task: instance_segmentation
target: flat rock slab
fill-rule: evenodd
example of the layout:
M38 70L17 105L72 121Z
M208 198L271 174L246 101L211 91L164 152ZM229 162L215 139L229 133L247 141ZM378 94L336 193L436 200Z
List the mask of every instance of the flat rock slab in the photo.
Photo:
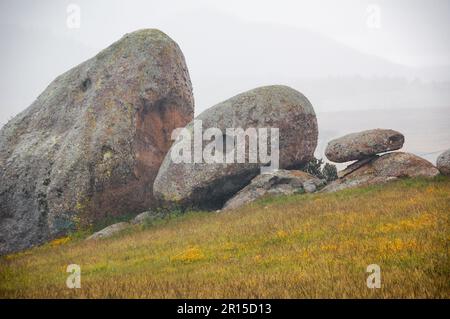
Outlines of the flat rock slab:
M109 226L93 234L87 238L85 239L88 240L92 240L103 239L108 238L126 229L130 226L130 224L126 222L121 222Z
M249 185L244 188L229 200L227 201L222 210L228 210L237 208L254 201L266 195L290 195L296 193L311 193L316 191L325 185L326 181L322 180L302 171L296 170L279 170L272 173L261 174L254 178Z
M131 222L133 224L141 224L145 222L147 220L151 219L153 216L153 212L149 211L148 211L141 213L136 216Z
M360 186L384 183L388 181L403 177L433 177L439 174L439 170L428 161L413 154L400 152L393 152L382 155L375 159L365 164L343 177L331 183L321 190L323 192L332 192L348 188Z
M338 178L342 178L348 175L354 171L365 165L379 157L377 155L360 160L359 160L349 165L343 170L338 172Z
M155 211L147 211L138 215L133 219L131 221L132 224L144 224L147 222L151 222L162 219L166 216L164 213Z
M333 162L340 163L368 158L380 153L396 150L400 149L403 145L404 141L404 136L399 132L389 129L375 129L354 133L352 133L333 140L329 142L325 150L325 154L328 159Z

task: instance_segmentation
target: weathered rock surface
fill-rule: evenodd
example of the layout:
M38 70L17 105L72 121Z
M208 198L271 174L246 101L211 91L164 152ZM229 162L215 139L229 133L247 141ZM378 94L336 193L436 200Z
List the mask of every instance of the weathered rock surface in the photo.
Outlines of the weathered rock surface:
M133 219L131 221L132 224L143 224L147 222L151 222L165 218L167 216L163 213L165 212L157 211L146 211L144 212L139 214Z
M374 158L370 161L367 162L343 177L327 185L322 191L325 192L331 192L352 187L383 183L401 177L433 177L439 174L439 170L429 162L413 154L400 152L392 152Z
M131 220L132 225L133 224L141 224L145 222L147 220L153 217L153 213L150 211L146 211L144 212L139 214Z
M441 154L437 159L437 167L442 174L450 176L450 149Z
M381 153L400 149L403 145L404 141L404 136L400 133L396 131L388 129L375 129L354 133L352 133L333 140L329 142L325 150L326 157L331 161L339 163L356 160L360 160Z
M191 83L183 55L177 44L163 33L157 30L141 30L126 35L94 57L56 78L28 109L17 116L1 129L0 138L0 254L24 249L57 236L75 226L79 221L100 219L104 216L143 211L154 203L152 185L160 165L171 144L171 133L174 128L184 126L193 119L193 100Z
M346 168L338 172L338 178L342 178L346 176L356 170L370 162L380 156L376 155L373 155L375 156L370 157L354 162L346 167Z
M203 121L203 132L208 128L218 128L225 134L227 128L279 128L279 168L294 168L310 160L317 145L318 130L316 116L312 106L306 97L294 89L284 86L267 86L254 89L240 94L214 106L200 114L196 119ZM195 206L205 208L221 208L224 202L250 182L252 178L259 174L261 163L208 163L174 163L171 158L170 150L160 169L154 184L154 193L156 197L168 202L183 206ZM186 127L192 132L194 123L192 122ZM230 138L224 134L224 140Z
M150 224L154 222L162 220L169 217L170 219L170 212L166 211L167 212L161 211L156 210L154 211L149 211L141 213L131 220L132 225L137 225Z
M312 193L324 186L327 182L302 171L296 170L280 170L270 173L261 174L254 178L249 185L248 185L225 203L223 210L228 210L237 208L248 203L252 202L261 197L267 195L288 195L296 193Z
M122 231L130 226L130 224L125 222L121 222L109 226L93 234L87 238L85 239L88 240L94 240L108 238Z

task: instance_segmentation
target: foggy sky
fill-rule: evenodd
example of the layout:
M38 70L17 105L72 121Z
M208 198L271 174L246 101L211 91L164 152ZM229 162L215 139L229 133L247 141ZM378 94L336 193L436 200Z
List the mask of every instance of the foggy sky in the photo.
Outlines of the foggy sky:
M27 107L55 77L89 58L128 32L144 28L158 28L165 32L179 44L185 56L194 87L197 114L208 107L242 91L264 84L288 84L305 93L310 93L316 110L339 110L354 104L343 97L328 95L333 91L320 89L341 82L340 77L354 79L354 83L361 83L360 76L368 80L366 87L373 87L373 77L401 78L432 83L412 87L408 84L401 88L411 96L410 100L400 100L395 96L380 100L378 104L387 108L416 102L421 99L430 102L423 107L448 106L448 86L435 88L431 81L448 81L450 66L450 1L392 0L375 1L355 0L300 1L236 0L212 1L204 0L124 1L96 0L78 1L44 0L38 1L2 0L0 4L0 30L2 41L0 65L2 72L0 98L0 124ZM69 29L66 24L67 15L66 10L69 3L78 4L81 10L80 29ZM388 90L384 81L374 86L373 92L365 88L364 94L375 97ZM372 26L368 20L374 6L379 12L378 24ZM353 102L363 108L373 108L374 104L366 104L359 100Z

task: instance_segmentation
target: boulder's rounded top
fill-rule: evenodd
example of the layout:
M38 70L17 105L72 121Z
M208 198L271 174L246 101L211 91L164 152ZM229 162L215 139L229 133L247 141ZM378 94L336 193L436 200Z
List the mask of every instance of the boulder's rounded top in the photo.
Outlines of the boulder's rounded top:
M236 109L249 108L253 108L257 106L262 110L261 105L267 105L279 112L294 106L302 108L302 114L315 115L314 109L309 100L300 92L286 85L269 85L255 88L238 94L209 108L199 115L199 119L205 118L219 110L223 112L232 107Z
M145 39L149 38L161 40L168 40L173 41L169 36L160 30L155 28L149 28L147 29L142 29L131 32L124 35L121 39L133 38L136 39Z
M140 29L126 34L95 56L93 61L106 59L107 60L113 59L114 61L119 57L127 58L128 55L132 54L137 59L136 57L147 58L150 53L155 58L158 56L171 56L178 55L184 58L181 50L177 43L165 33L157 29Z

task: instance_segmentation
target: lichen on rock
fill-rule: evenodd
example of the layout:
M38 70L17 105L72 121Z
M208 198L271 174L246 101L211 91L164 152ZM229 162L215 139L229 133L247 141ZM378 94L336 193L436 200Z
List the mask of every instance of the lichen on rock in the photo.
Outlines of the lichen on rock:
M136 31L126 35L100 53L56 78L29 108L18 115L3 127L0 132L0 254L16 251L47 241L73 227L74 222L94 221L104 217L139 212L155 204L152 190L153 182L162 161L172 142L170 137L173 129L184 126L193 119L194 106L191 83L183 54L175 42L159 30L150 29Z

